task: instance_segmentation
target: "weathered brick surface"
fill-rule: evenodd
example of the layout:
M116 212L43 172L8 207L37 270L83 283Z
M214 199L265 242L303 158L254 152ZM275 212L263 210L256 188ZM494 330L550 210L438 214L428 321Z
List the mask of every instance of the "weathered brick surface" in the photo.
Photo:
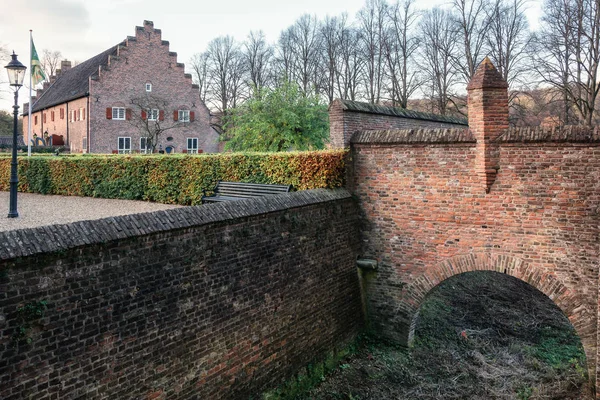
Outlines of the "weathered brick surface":
M40 399L71 398L102 399L244 399L276 385L305 365L354 337L361 324L361 308L355 264L358 242L357 209L348 191L315 190L259 199L158 212L1 233L0 276L0 399ZM19 326L17 307L44 300L48 301L47 314L30 329L31 345L11 348L13 334Z
M505 142L498 140L499 170L488 195L481 189L478 176L474 174L477 150L474 143L434 143L420 142L404 143L400 140L371 144L353 143L354 177L353 186L363 214L363 256L379 260L380 269L368 287L368 309L371 326L383 336L405 343L409 340L413 318L424 298L433 287L446 278L466 271L481 270L501 271L526 281L550 297L570 319L584 344L592 379L595 375L597 354L598 278L598 217L600 213L600 141L589 135L586 143L582 142L584 135L555 131L553 138L573 136L580 139L572 142L534 141L541 136L538 130L521 130L510 133Z
M477 69L467 87L468 97L468 107L469 129L477 140L475 166L473 173L478 177L478 182L485 191L489 190L495 179L499 166L497 138L508 129L508 102L507 83L493 65L487 56Z

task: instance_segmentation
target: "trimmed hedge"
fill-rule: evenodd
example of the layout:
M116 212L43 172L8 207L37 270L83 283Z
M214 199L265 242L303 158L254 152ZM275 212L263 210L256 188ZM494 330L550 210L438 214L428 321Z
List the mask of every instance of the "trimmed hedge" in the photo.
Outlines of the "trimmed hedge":
M19 191L36 193L154 201L168 204L199 205L204 191L210 194L219 180L292 185L295 190L340 187L344 185L346 150L327 150L323 151L273 153L234 153L199 155L91 155L60 157L19 157ZM0 158L0 190L9 190L10 158Z

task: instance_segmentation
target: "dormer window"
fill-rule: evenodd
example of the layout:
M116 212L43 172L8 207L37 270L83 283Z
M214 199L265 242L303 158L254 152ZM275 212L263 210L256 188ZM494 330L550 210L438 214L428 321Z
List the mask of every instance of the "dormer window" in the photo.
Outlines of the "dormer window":
M146 92L151 92L152 90L152 84L150 83L146 83L145 88L146 88Z

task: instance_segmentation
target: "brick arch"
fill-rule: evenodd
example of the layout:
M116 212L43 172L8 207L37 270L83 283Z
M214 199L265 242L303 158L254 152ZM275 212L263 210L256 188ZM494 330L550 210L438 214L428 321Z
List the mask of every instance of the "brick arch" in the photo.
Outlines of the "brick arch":
M426 270L425 272L406 287L401 306L411 317L409 331L405 333L406 343L411 343L413 338L419 309L429 292L448 278L468 272L481 271L491 271L503 273L521 280L529 284L544 294L558 306L573 325L583 344L591 377L595 371L595 357L594 339L583 336L584 327L589 324L589 312L573 291L569 290L552 272L530 264L523 260L506 254L484 253L476 253L451 257Z

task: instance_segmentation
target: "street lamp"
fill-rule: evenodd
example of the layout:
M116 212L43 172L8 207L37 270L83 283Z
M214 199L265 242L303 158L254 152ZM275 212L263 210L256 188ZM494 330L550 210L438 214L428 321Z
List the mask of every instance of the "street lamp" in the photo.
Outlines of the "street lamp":
M18 171L17 156L17 143L18 109L18 90L21 88L25 74L26 68L22 63L17 60L17 56L13 50L12 59L5 67L7 71L10 85L14 87L14 104L13 139L11 164L10 187L10 194L8 218L13 218L18 217L17 204Z

